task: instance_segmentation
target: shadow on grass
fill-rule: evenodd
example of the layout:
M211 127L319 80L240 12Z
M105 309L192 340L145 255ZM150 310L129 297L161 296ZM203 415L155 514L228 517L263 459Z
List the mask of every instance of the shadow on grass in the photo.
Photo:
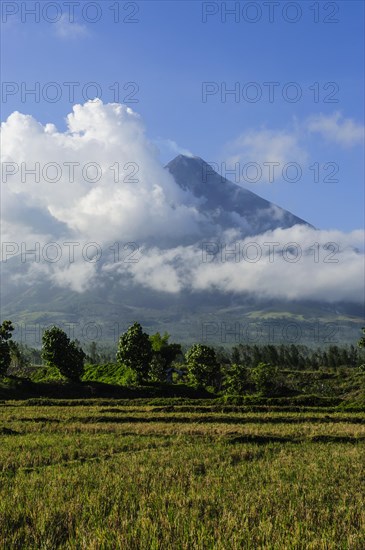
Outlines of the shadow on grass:
M182 384L171 385L169 384L155 384L151 383L144 386L129 387L120 385L115 385L99 382L78 382L62 381L34 382L29 379L14 377L9 377L6 382L1 382L0 387L0 400L20 400L36 398L69 399L106 398L112 399L159 398L174 398L203 399L211 399L217 397L204 389L198 389Z
M261 444L280 443L300 443L300 440L293 437L288 436L260 435L249 434L247 435L242 435L227 439L229 444L236 444L253 443L263 445Z
M142 416L136 416L124 415L122 411L119 416L73 416L65 420L68 422L93 423L164 423L187 424L195 423L202 424L230 424L234 425L251 424L297 424L320 423L339 423L364 424L365 420L361 418L344 417L340 418L334 417L323 417L325 418L311 417L295 418L291 417L267 418L256 416L242 418L231 416L230 417L217 415L212 416L208 414L191 416L186 417L169 415L159 416L155 415L146 416L147 412ZM37 421L37 418L24 418L25 421ZM46 418L40 417L39 421L46 421Z
M4 427L0 427L0 435L19 435L20 433L19 431L13 430L9 428Z
M298 444L306 442L321 443L359 443L365 441L365 436L356 437L335 435L321 435L310 437L299 438L294 436L259 435L250 434L246 435L242 435L227 439L229 444L243 444L252 443L262 445L274 443L291 443Z

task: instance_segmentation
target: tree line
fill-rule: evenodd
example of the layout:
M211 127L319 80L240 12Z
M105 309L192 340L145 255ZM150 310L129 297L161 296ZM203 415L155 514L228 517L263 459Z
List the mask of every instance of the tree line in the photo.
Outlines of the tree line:
M362 336L356 346L339 347L334 345L324 349L313 349L300 345L251 345L239 344L230 351L201 344L194 344L184 352L180 343L170 343L169 333L148 335L138 322L134 322L119 338L115 362L123 371L125 380L132 384L141 385L152 382L163 383L177 381L182 381L198 388L207 388L232 394L240 394L250 391L257 391L268 395L273 394L284 386L283 371L298 371L328 369L338 369L344 367L359 368L361 372L365 371L363 348L365 348L365 327ZM57 368L62 375L71 381L79 382L83 375L85 362L94 363L100 358L95 341L91 344L88 356L77 340L72 341L61 328L54 326L43 333L40 355L47 366ZM24 359L22 346L12 340L13 324L9 321L4 321L0 327L0 375L5 376L13 360L20 362Z

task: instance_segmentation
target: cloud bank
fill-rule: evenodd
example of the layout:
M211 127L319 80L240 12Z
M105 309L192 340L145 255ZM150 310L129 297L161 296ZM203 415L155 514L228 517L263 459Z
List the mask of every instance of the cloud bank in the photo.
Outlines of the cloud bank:
M147 137L141 118L128 107L118 104L103 104L99 99L75 106L67 118L67 130L60 133L53 124L42 125L31 116L14 112L2 125L2 265L11 271L12 262L17 257L18 265L11 277L13 282L32 284L43 281L80 292L116 281L121 285L130 285L136 292L140 286L165 293L196 292L210 291L248 293L263 297L293 300L307 299L360 302L363 298L364 257L362 248L364 236L362 230L346 234L336 231L319 231L303 225L280 229L249 237L236 227L232 215L232 228L223 232L201 210L202 203L181 188L161 165L157 148ZM271 151L283 162L295 151L300 152L298 141L283 133L278 139L267 130L254 135L247 135L241 142L256 152ZM318 123L312 121L311 131L319 131Z

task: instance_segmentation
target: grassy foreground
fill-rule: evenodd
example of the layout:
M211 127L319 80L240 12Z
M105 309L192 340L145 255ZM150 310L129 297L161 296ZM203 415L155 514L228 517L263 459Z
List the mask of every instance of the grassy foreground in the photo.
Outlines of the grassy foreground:
M365 422L363 413L322 411L308 408L302 412L275 411L255 412L244 407L213 407L207 402L205 406L177 405L156 406L136 403L127 406L114 401L96 401L88 405L57 402L42 405L8 401L0 405L0 548L9 549L162 549L309 549L364 549L365 545Z

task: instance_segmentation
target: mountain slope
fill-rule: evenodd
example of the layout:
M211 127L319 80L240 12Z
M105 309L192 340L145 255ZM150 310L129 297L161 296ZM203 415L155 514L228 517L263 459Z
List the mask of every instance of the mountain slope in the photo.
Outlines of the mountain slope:
M45 276L41 269L35 270L36 278L32 272L32 262L22 263L19 255L2 264L1 294L2 300L1 319L9 319L18 324L16 338L30 345L39 345L41 341L41 330L50 324L57 324L66 330L72 338L77 337L82 341L114 341L135 320L140 321L149 333L167 330L175 338L183 342L203 341L232 344L239 342L252 341L252 327L259 323L263 335L256 335L256 343L266 343L272 336L271 329L275 331L274 343L285 341L289 336L286 327L294 322L300 327L298 342L316 345L356 340L362 323L362 308L356 304L343 303L331 304L306 300L291 301L269 298L259 298L252 292L227 291L192 289L187 284L181 292L170 293L155 289L148 281L153 275L152 265L149 258L142 258L141 263L146 259L147 268L142 282L135 282L127 265L120 271L104 269L104 256L97 266L97 283L81 293L57 285L54 278ZM179 155L165 167L173 176L181 190L187 206L193 205L207 221L196 241L175 243L171 246L194 245L205 236L214 236L203 233L205 228L219 238L223 230L235 228L242 238L278 228L289 228L297 224L311 227L306 221L222 177L211 169L201 158ZM156 257L163 246L157 241Z
M191 192L194 197L202 199L201 210L208 216L225 229L232 227L240 227L246 235L252 235L279 228L288 228L298 224L302 224L312 227L307 222L288 211L260 197L254 193L234 183L215 172L204 160L198 157L188 157L180 154L170 162L166 167L173 176L178 185L183 189Z

